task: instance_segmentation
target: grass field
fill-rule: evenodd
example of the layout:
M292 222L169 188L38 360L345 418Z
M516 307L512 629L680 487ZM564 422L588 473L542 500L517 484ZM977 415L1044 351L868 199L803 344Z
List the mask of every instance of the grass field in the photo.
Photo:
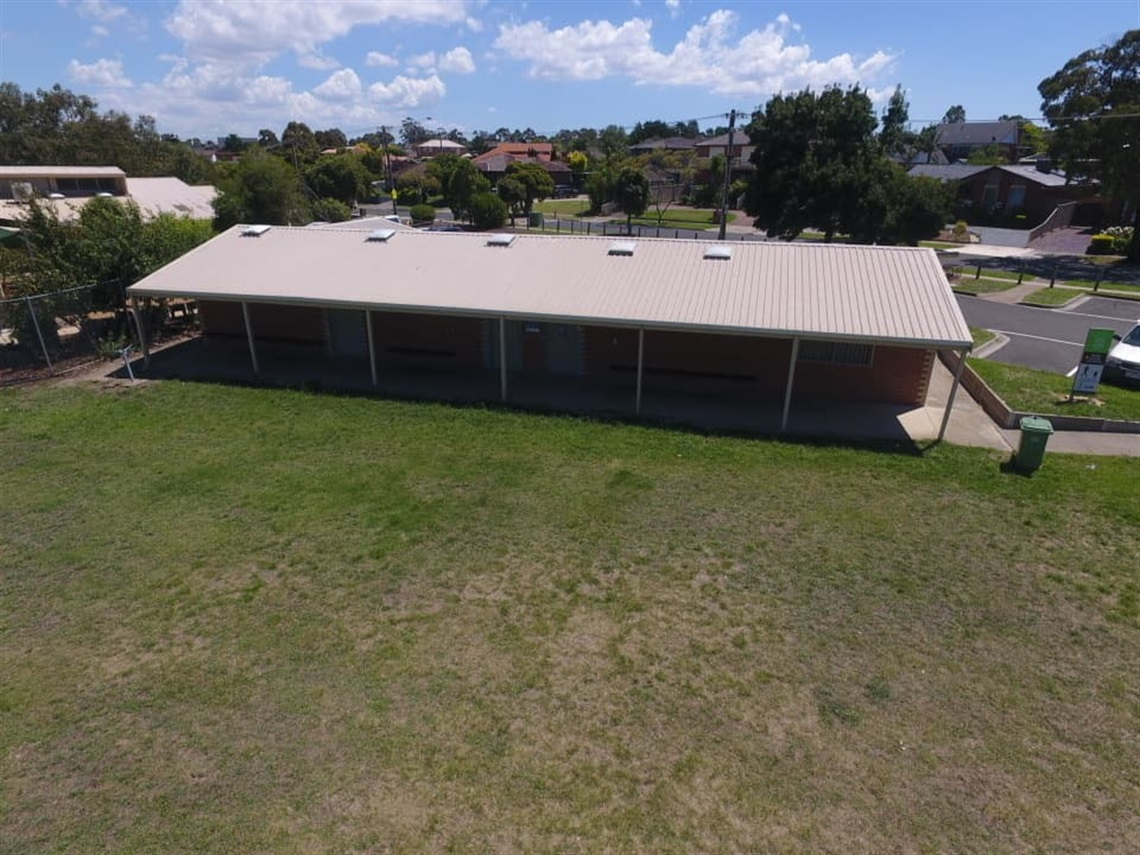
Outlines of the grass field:
M969 327L973 341L973 345L975 350L996 338L996 334L986 329L974 327Z
M1020 302L1026 305L1049 307L1062 306L1079 297L1088 294L1083 290L1057 286L1052 288L1047 287L1036 290L1022 298Z
M971 359L969 364L1011 408L1025 412L1134 420L1140 420L1140 391L1102 382L1093 400L1078 399L1069 404L1068 396L1073 384L1072 379L1048 372L981 359Z
M664 212L660 221L661 228L709 228L718 224L714 221L715 211L710 209L670 208ZM632 224L646 226L658 226L659 222L657 214L651 206L643 216L633 218ZM735 213L729 212L727 216L727 223L735 222L736 217ZM619 219L624 223L624 218L615 218L615 222Z
M971 276L966 276L951 281L952 290L958 293L973 295L1006 291L1016 286L1016 282L998 279L976 279Z
M561 218L576 218L588 213L590 205L588 199L572 199L554 200L548 199L534 204L534 210L550 216L557 216Z
M737 439L514 413L173 382L107 390L65 387L0 391L0 849L12 853L536 851L583 852L1130 852L1140 833L1140 697L1135 668L1140 635L1138 460L1050 456L1031 479L1002 473L997 454L942 445L921 457L847 448Z

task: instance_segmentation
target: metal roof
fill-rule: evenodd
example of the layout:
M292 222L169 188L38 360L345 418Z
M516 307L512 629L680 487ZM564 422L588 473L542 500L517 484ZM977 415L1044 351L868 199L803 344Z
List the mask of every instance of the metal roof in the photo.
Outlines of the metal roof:
M0 166L0 179L5 180L27 178L62 178L85 177L125 177L124 171L118 167L110 166Z
M996 121L944 123L937 125L937 143L941 146L1003 144L1016 144L1018 140L1018 122L1014 120Z
M1065 186L1068 182L1065 173L1058 170L1048 171L1042 171L1034 165L1022 165L1000 165L1000 169L1006 172L1047 187Z
M731 260L704 259L707 244L699 240L638 239L634 256L609 255L613 238L519 234L510 247L488 247L486 234L401 232L385 243L368 242L359 230L276 227L257 238L242 238L239 224L129 288L136 295L321 305L696 331L921 345L968 347L972 338L933 249L771 242L734 242Z
M954 164L918 164L913 166L908 170L908 174L914 177L931 177L943 181L963 180L990 169L990 166L980 165Z

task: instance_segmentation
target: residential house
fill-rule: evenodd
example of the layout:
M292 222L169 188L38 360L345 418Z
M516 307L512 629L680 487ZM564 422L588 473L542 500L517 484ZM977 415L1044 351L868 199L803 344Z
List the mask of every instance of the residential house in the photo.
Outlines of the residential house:
M133 201L146 216L168 213L199 219L212 219L214 215L212 203L218 191L211 185L193 186L173 177L128 178L119 167L101 166L0 166L0 223L12 223L24 217L28 197L34 196L48 201L63 220L73 219L90 199L100 197Z
M495 149L472 159L473 164L495 185L506 174L507 168L511 163L537 163L549 173L557 188L570 188L573 182L573 170L566 164L561 162L520 155L513 155Z
M1015 162L1020 154L1019 145L1020 126L1016 120L1001 121L944 123L936 126L936 140L939 148L951 163L960 160L966 160L974 151L994 145L1007 162Z
M695 149L697 142L695 138L679 137L671 137L667 138L654 138L645 140L629 147L630 154L635 155L647 154L658 150L673 151L687 151Z
M545 162L554 161L556 156L555 144L544 142L504 142L498 144L493 148L484 153L481 157L496 154L506 154L514 157L531 158Z
M1074 201L1082 202L1074 222L1084 223L1104 218L1103 206L1096 184L1077 184L1069 182L1063 172L1052 170L1049 161L1043 159L1033 164L974 166L966 164L936 165L917 165L907 172L913 176L927 176L956 184L955 203L955 216L977 223L1005 223L1031 227L1040 224L1062 203Z
M419 158L432 158L447 154L464 155L467 150L465 146L448 139L434 139L421 142L413 146L413 154Z

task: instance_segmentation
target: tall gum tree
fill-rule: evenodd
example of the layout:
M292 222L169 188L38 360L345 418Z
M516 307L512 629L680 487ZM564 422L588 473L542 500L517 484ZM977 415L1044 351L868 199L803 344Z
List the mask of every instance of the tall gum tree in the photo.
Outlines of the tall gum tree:
M1122 203L1121 216L1125 224L1132 223L1134 227L1128 257L1140 261L1140 223L1136 220L1140 205L1140 28L1127 32L1113 44L1081 53L1039 84L1043 114L1054 130L1049 151L1070 177L1099 180L1107 196Z

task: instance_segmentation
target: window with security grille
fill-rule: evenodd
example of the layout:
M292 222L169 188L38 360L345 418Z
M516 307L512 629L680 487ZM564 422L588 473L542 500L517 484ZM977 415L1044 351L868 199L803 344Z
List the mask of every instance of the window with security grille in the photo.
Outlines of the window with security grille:
M874 346L865 344L827 341L815 341L807 340L800 343L798 357L799 361L855 366L869 367L872 363Z

